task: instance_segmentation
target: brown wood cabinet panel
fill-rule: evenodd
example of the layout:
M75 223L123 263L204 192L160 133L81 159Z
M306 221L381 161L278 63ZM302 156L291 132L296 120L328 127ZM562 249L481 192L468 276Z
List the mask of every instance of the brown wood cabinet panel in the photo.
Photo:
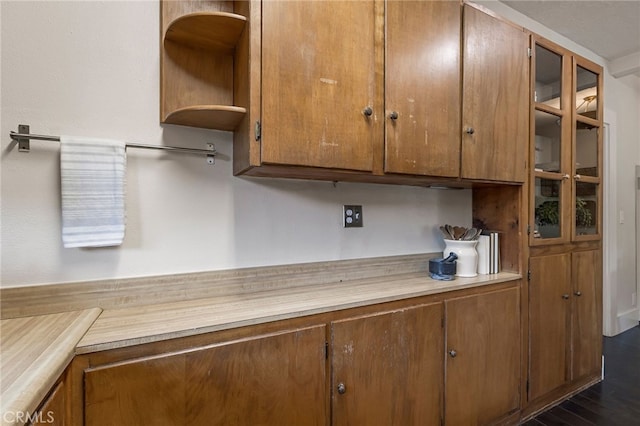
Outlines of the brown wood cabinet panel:
M568 368L570 356L569 345L570 304L571 290L571 253L560 254L530 258L531 280L529 284L530 351L529 366L529 400L533 400L568 382L569 378Z
M572 365L572 379L575 380L588 375L599 375L601 367L602 345L602 253L600 249L590 251L576 252L572 254L573 292L574 309L572 319L573 360Z
M303 1L291 2L269 1L262 4L262 114L261 159L263 163L371 171L373 167L373 137L377 121L382 119L382 88L376 85L376 58L374 44L376 15L374 1ZM372 116L367 116L362 112L367 107L372 107Z
M85 373L85 424L89 426L122 424L157 425L276 425L289 424L326 425L327 406L325 372L325 325L321 325L302 329L245 339L177 353L151 357L88 369Z
M332 322L331 329L333 425L439 425L441 417L443 360L442 304L438 303L389 312ZM344 384L344 394L338 387Z
M385 120L386 133L385 150L385 172L450 177L458 177L460 161L460 138L458 133L451 130L460 128L460 45L461 7L459 3L447 1L391 1L386 3ZM390 118L395 113L398 118Z
M529 125L529 82L528 35L522 29L491 16L469 5L464 5L463 45L462 134L462 159L461 178L517 182L524 182L526 173L526 162Z
M59 426L63 426L67 424L66 417L66 399L64 382L59 382L37 411L35 414L34 421L30 425L35 426L44 425Z
M478 295L474 295L445 301L446 321L445 412L445 425L488 424L505 417L519 409L520 395L520 343L520 298L519 287Z

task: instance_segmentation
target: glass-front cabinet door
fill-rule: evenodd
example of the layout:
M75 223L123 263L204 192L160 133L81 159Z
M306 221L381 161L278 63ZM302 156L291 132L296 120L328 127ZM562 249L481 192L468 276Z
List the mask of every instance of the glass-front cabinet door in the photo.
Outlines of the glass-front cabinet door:
M532 149L531 156L533 209L531 216L533 220L529 227L529 231L532 244L543 244L564 242L569 240L571 226L567 206L570 202L571 188L568 177L571 153L570 147L571 129L571 81L570 77L571 61L569 53L555 44L534 39L532 51L533 70L532 105Z
M601 69L596 65L575 56L565 49L544 39L532 37L532 73L531 150L530 154L532 210L530 216L529 232L531 245L555 244L578 240L600 238L600 222L602 136Z
M603 138L602 129L603 118L602 97L602 71L601 67L575 55L573 61L573 75L574 81L573 94L575 103L572 140L573 144L572 160L572 191L573 197L572 210L572 240L589 240L601 238L602 184L602 157L603 149L602 142Z

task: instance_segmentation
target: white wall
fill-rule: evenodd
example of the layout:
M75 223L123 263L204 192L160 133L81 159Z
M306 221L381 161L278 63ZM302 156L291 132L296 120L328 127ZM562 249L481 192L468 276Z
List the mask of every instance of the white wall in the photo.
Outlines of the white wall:
M471 195L469 190L448 191L396 186L235 178L231 170L232 143L230 133L159 125L159 1L71 2L0 2L1 28L1 223L2 287L174 273L266 265L439 251L444 247L435 225L447 223L471 225ZM213 142L224 157L212 168L200 157L128 149L127 182L127 233L124 245L118 248L88 249L62 249L61 239L58 143L33 141L31 153L20 153L7 135L20 124L30 124L32 133L59 135L64 134L114 138L132 142L204 148L206 142ZM342 204L364 205L364 229L343 229L341 225Z
M608 71L606 61L592 52L497 1L476 1L500 15L605 67L604 86L605 123L609 124L611 146L604 149L611 149L614 155L610 162L605 165L605 177L610 176L609 181L605 180L605 199L611 202L604 205L605 212L604 267L604 331L606 335L614 335L638 324L639 315L637 301L632 305L632 294L638 291L636 268L636 261L640 258L636 252L635 195L634 177L635 173L635 164L640 164L640 102L639 84L636 77L632 76L619 79L613 78ZM621 211L624 218L623 224L619 222Z
M616 132L615 181L615 186L607 189L616 192L616 200L615 207L610 205L612 212L612 222L615 226L616 236L616 248L611 260L611 266L615 271L616 296L612 301L617 308L616 318L612 320L611 332L614 333L625 330L637 324L640 317L638 310L637 294L636 253L637 232L635 216L636 212L635 191L635 168L640 150L640 93L629 86L611 77L605 91L605 102L615 113ZM632 300L635 292L637 300Z

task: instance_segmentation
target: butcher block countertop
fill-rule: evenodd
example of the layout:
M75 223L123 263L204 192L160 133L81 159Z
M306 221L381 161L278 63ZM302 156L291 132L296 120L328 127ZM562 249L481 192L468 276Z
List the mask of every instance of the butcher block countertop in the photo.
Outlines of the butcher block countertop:
M74 356L77 343L100 314L101 309L95 308L85 310L22 318L0 320L0 330L1 408L0 425L23 424L14 422L17 413L34 412L70 362Z
M0 289L0 300L2 308L0 356L1 366L1 412L34 412L76 354L83 354L316 314L518 280L522 275L510 272L444 281L431 280L427 272L428 259L441 253L425 253L381 258L323 262L164 276ZM19 424L0 418L0 425Z

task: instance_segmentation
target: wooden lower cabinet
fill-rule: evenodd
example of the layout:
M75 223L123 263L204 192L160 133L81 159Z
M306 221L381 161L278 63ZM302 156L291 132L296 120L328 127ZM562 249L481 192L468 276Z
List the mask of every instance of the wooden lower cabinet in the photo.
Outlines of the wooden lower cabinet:
M459 298L445 299L444 303L422 305L402 310L335 321L331 325L332 347L332 425L483 425L498 422L516 422L520 406L521 370L520 292L518 286L507 289Z
M602 252L598 250L590 250L572 253L573 292L572 339L572 379L576 380L588 376L600 376L602 360Z
M439 425L441 418L443 362L442 303L436 303L390 312L351 318L331 323L332 397L332 425Z
M569 381L569 370L568 366L570 361L569 345L571 270L571 258L569 253L530 258L529 311L530 320L529 327L529 343L530 347L529 362L529 401L534 400L565 384Z
M66 419L66 390L64 381L60 381L54 386L52 391L44 401L41 406L32 417L32 422L29 423L30 426L49 425L54 426L63 426L67 424Z
M592 380L597 380L600 375L602 350L602 261L600 249L593 249L538 256L530 258L529 311L529 401L546 400L552 401L560 398L576 386L581 386Z
M83 391L73 398L85 400L74 416L75 423L90 426L115 425L334 425L403 426L513 424L518 421L521 381L520 282L501 283L498 287L473 289L321 314L222 332L85 355L74 361L74 386Z
M307 328L251 338L175 353L144 358L89 369L85 371L85 426L109 425L285 425L326 425L327 404L325 378L325 324Z
M453 299L445 300L446 333L445 402L444 425L477 425L492 424L518 412L519 408L521 382L520 377L521 366L520 301L519 288L511 288L503 290Z

